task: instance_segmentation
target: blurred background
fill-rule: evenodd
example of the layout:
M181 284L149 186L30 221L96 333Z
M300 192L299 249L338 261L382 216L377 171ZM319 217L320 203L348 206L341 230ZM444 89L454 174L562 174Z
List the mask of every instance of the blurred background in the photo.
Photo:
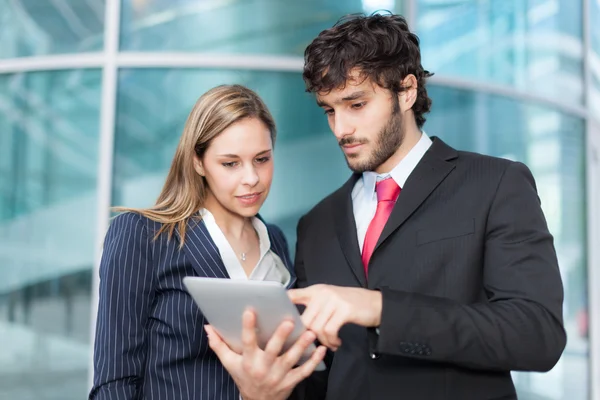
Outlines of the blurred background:
M385 9L404 14L421 39L424 68L435 73L428 86L434 104L424 130L458 148L526 162L533 172L558 253L565 289L564 314L569 343L559 364L549 373L513 373L521 400L599 400L600 337L592 310L598 315L600 300L600 171L600 0L69 0L0 0L0 399L83 400L88 393L97 296L97 267L112 205L150 206L159 192L188 113L196 99L209 88L222 83L240 83L255 89L266 101L278 122L279 136L276 151L276 176L263 215L283 228L290 242L294 244L296 223L301 214L347 179L349 172L326 121L311 95L305 94L301 74L303 49L315 36L345 14Z

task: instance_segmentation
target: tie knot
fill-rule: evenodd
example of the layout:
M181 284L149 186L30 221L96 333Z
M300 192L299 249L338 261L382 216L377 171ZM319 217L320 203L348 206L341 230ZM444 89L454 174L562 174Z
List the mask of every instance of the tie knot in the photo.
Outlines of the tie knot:
M385 201L396 201L397 198L400 192L400 188L393 178L387 178L383 180L376 183L376 187L377 197L378 202Z

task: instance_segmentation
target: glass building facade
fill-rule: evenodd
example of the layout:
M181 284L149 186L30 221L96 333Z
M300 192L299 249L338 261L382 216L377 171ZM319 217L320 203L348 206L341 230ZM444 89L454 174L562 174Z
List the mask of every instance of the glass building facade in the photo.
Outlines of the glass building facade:
M241 83L254 89L265 99L279 126L275 155L276 171L272 190L261 214L282 227L290 242L294 244L296 223L304 212L348 178L348 168L320 110L305 89L301 76L303 50L315 36L345 14L385 9L405 14L421 40L424 68L435 73L428 86L433 105L424 130L460 149L523 161L531 168L558 253L565 290L564 318L569 340L561 361L547 374L514 372L520 400L600 400L597 389L600 340L594 341L592 288L599 288L600 256L592 239L599 239L598 209L600 178L600 0L108 0L0 0L0 399L81 400L88 393L96 303L97 267L111 205L150 206L159 193L187 115L195 101L205 90L222 83Z

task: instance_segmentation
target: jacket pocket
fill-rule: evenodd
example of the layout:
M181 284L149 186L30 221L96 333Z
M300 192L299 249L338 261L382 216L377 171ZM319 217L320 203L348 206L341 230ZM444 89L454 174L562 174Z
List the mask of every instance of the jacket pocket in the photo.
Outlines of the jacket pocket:
M421 245L446 239L469 235L475 233L475 220L474 218L455 223L451 222L444 226L443 227L422 229L417 232L417 245Z

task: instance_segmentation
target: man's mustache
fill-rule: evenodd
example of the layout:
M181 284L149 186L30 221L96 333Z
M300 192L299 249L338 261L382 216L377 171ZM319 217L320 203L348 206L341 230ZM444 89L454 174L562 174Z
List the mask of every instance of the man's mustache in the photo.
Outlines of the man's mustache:
M368 141L364 139L360 139L353 137L344 137L338 141L339 146L351 145L356 144L364 144L368 142Z

